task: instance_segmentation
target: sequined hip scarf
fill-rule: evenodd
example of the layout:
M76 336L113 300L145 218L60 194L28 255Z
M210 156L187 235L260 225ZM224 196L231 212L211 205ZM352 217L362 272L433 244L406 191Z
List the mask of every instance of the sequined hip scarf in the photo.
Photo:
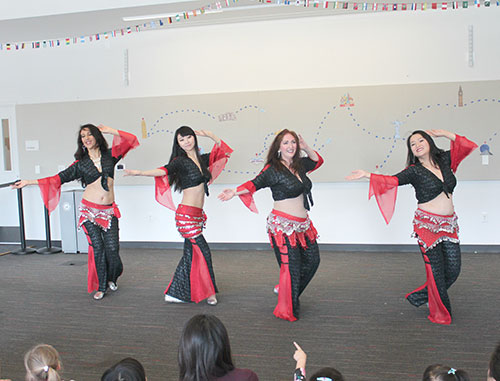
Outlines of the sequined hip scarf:
M273 237L278 247L282 247L285 243L285 236L287 237L292 247L296 247L298 241L302 248L307 248L306 236L310 242L315 242L318 236L318 234L309 217L301 218L273 209L267 219L267 229L272 246L273 244Z
M86 221L89 221L96 225L100 226L105 232L110 228L113 215L120 219L121 215L118 206L114 203L107 205L96 204L89 201L85 199L81 199L81 204L79 208L79 213L80 213L78 225L79 229Z
M177 207L175 219L176 221L176 226L181 236L188 239L195 238L201 235L203 230L205 227L207 218L205 213L204 213L203 209L197 207L180 204Z
M417 238L419 244L423 248L425 252L433 248L443 241L448 241L456 243L459 243L458 234L459 229L458 224L458 218L456 214L450 215L440 215L428 212L418 208L415 213L413 221L414 231L412 236Z

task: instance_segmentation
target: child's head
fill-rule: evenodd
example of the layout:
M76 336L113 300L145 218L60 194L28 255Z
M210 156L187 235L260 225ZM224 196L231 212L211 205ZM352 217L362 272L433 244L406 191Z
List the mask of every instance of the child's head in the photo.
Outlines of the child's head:
M423 381L470 381L469 375L463 370L452 368L438 364L428 366L423 375Z
M24 360L26 371L26 381L59 381L60 377L57 371L61 369L61 364L57 350L50 345L44 344L38 344L26 353Z
M309 381L344 381L344 377L342 375L339 371L335 369L330 367L325 367L327 368L323 368L316 372L310 377Z

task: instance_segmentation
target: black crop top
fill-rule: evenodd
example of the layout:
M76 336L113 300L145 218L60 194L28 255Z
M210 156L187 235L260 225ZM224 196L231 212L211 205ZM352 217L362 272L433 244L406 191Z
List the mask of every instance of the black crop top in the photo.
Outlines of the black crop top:
M451 162L450 151L446 151L441 154L438 162L443 178L443 182L431 171L419 163L412 165L394 176L398 178L399 185L411 184L415 190L417 200L419 204L429 202L444 192L448 198L452 194L457 183L456 178L451 168Z
M180 186L182 190L196 186L200 184L204 183L204 189L207 196L209 195L208 187L209 177L203 174L200 169L193 160L186 156L178 156L171 161L170 163L163 166L169 174L174 173L177 175L180 180ZM204 165L208 168L210 155L209 153L200 155Z
M318 168L323 162L321 156L317 163L308 157L300 158L303 168L299 171L300 181L292 172L287 169L284 171L280 171L270 166L266 166L254 179L250 181L253 185L255 191L267 187L271 188L273 200L278 201L286 199L295 198L302 194L304 195L304 206L306 210L310 210L310 208L313 204L313 200L311 191L312 187L312 183L306 174Z
M83 159L76 161L67 168L58 174L61 180L61 183L64 183L79 179L83 179L84 183L88 185L96 181L101 176L101 185L104 190L109 191L108 185L107 181L108 177L114 178L114 168L116 164L122 157L114 158L109 149L107 153L101 154L101 160L102 172L99 172L97 168L87 154Z
M113 146L105 152L101 152L101 162L102 172L99 172L97 168L88 155L81 159L76 161L66 169L58 173L61 183L64 183L79 179L83 179L83 183L87 185L91 184L101 177L101 183L102 187L105 191L109 191L108 182L108 178L114 178L114 170L116 163L124 157L132 149L139 145L137 138L132 134L122 131L118 131L118 136L113 136Z

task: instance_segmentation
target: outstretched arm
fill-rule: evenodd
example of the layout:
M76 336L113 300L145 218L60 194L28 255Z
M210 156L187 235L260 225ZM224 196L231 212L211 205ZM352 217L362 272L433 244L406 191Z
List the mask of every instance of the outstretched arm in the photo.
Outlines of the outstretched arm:
M228 201L232 199L233 197L248 193L250 193L251 192L247 189L243 189L239 191L234 190L236 189L226 188L218 195L218 199L222 201Z
M157 168L155 169L148 170L144 171L131 169L126 169L125 172L124 176L141 176L154 177L163 176L165 175L165 171L161 169Z
M345 177L345 179L350 181L357 180L363 178L365 178L370 179L371 175L371 173L364 170L359 169L357 170L352 171L350 175Z
M36 185L38 184L38 180L20 180L10 186L13 189L20 189L26 187L24 186L32 185Z
M96 127L104 134L110 134L115 136L119 136L119 131L111 127L103 125L104 124L100 124Z
M221 139L216 136L213 132L205 130L199 130L194 133L198 136L203 137L207 137L211 139L218 145L220 145Z

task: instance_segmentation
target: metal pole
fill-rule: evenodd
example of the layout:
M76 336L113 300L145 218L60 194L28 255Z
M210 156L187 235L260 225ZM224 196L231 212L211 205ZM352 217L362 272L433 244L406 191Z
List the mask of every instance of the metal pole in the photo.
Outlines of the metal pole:
M20 232L21 250L19 250L12 253L14 254L21 255L30 254L34 253L36 250L31 248L27 248L26 243L25 235L24 216L23 202L22 193L22 189L17 189L18 207L19 218Z
M57 247L52 247L51 241L50 226L50 218L48 210L46 207L44 207L45 219L46 242L46 247L37 250L35 251L39 254L52 254L57 253L62 251L62 249Z

